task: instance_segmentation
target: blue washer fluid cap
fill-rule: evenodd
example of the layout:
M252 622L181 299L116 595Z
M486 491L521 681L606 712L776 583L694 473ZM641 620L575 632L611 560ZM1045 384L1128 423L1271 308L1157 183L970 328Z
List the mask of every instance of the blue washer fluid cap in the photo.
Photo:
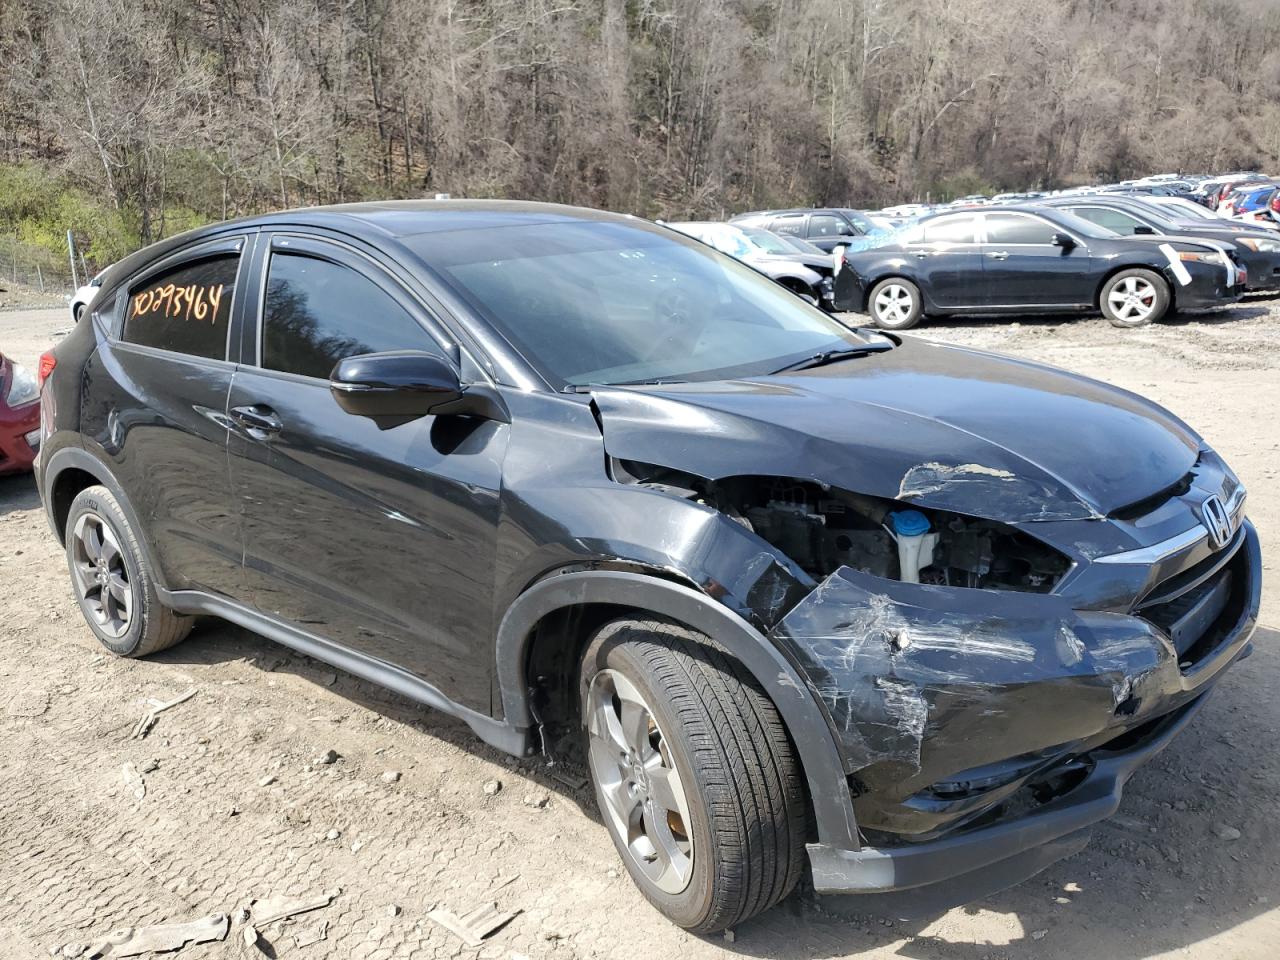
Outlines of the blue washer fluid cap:
M920 511L909 509L900 511L891 512L889 516L894 530L899 536L910 537L922 535L929 531L930 525L929 519Z

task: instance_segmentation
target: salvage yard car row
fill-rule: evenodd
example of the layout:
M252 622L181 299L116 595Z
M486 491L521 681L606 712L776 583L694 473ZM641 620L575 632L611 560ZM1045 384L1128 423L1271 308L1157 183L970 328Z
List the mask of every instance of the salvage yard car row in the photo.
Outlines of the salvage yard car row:
M1185 196L1157 195L1134 188L1124 191L1066 191L1056 195L1006 194L994 199L974 198L935 208L911 207L879 212L892 218L844 208L760 211L736 216L727 223L670 224L751 265L828 310L864 313L881 329L905 330L930 317L966 314L1065 313L1101 312L1115 327L1133 327L1155 322L1173 313L1212 310L1238 301L1245 294L1280 290L1280 233L1263 224L1222 217ZM785 266L742 249L748 234L810 245L807 267L820 277L801 280L799 260ZM820 261L822 251L830 251L830 264Z

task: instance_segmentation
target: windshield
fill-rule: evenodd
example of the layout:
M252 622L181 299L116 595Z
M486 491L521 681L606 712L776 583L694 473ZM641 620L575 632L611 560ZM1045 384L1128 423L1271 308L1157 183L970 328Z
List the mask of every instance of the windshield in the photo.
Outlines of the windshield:
M1056 209L1053 216L1068 230L1088 238L1101 239L1108 239L1120 237L1120 233L1100 224L1087 220L1064 209Z
M874 232L881 229L863 213L860 211L848 208L841 208L841 212L853 223L865 233Z
M504 228L501 232L483 229L431 233L405 238L405 242L554 386L718 379L764 374L820 352L863 346L866 340L759 273L692 240L644 222L570 221Z
M1216 214L1204 207L1192 201L1178 199L1172 200L1167 203L1174 213L1196 219L1202 219L1217 220L1221 219Z
M800 248L791 244L782 237L762 228L743 228L742 232L748 239L752 243L758 248L769 254L789 255L798 252Z

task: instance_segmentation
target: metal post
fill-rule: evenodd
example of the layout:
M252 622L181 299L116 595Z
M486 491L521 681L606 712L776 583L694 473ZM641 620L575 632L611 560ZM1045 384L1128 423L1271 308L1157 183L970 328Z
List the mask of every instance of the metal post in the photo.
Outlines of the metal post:
M42 273L42 270L39 264L36 265L38 280L41 293L45 293L45 286Z
M76 261L76 250L74 236L72 230L68 229L66 232L72 279L72 286L73 290L79 287L77 276Z

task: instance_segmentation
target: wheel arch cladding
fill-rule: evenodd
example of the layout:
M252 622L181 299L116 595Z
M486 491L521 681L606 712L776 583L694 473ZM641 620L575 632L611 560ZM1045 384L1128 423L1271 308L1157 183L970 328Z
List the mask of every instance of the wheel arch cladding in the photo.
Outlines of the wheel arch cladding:
M92 486L101 485L101 481L98 476L80 467L67 467L58 472L53 479L49 489L49 502L54 528L59 541L65 545L66 531L66 524L73 501L80 492Z
M640 573L612 570L582 570L551 576L533 585L510 607L499 626L496 654L504 721L519 727L534 726L526 668L538 624L554 612L577 606L602 605L668 619L712 638L740 662L756 679L783 719L801 761L821 843L858 850L859 844L847 779L827 714L801 674L779 648L730 609L692 587Z
M166 588L150 550L150 543L127 495L109 467L82 448L67 447L56 451L44 469L47 483L47 504L50 520L60 541L65 545L66 522L72 502L82 490L95 485L104 486L111 492L136 536L156 586L162 590Z

